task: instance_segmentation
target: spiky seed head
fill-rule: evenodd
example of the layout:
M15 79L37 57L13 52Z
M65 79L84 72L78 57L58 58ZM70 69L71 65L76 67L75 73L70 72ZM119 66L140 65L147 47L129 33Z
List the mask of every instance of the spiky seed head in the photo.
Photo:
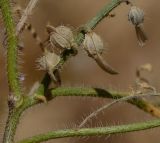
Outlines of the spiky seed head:
M90 54L92 55L101 54L102 54L102 53L104 49L103 41L101 40L100 36L98 36L95 32L92 32L85 34L85 38L83 42L84 49Z
M55 28L49 25L48 27L47 25L47 30L50 34L50 40L51 44L56 45L54 46L59 47L65 49L71 49L74 39L72 30L68 27L66 26L59 26Z
M45 50L44 55L40 58L37 60L39 69L42 70L47 70L45 71L51 70L49 71L53 70L52 71L57 68L57 67L60 62L60 56L56 54L53 52L51 52L47 50Z
M133 25L138 26L138 25L143 23L144 21L144 14L143 10L135 6L132 6L129 12L128 17L129 21L132 22Z

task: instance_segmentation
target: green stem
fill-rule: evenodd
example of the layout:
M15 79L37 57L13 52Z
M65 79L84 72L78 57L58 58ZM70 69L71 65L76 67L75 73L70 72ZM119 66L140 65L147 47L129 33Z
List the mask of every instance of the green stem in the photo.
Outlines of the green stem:
M56 96L82 96L99 97L108 98L117 99L125 97L130 95L130 93L125 92L121 92L110 90L106 90L98 88L58 88L50 91L50 97L47 98L51 99L54 98ZM128 102L136 106L140 109L156 117L160 117L160 109L157 107L153 105L147 101L140 98L135 98L127 101Z
M16 109L14 110L13 110L9 113L8 118L6 125L6 126L3 138L3 143L13 143L14 137L16 130L19 120L21 113L22 112L18 112L20 111Z
M17 44L17 38L15 34L15 26L11 12L11 9L9 0L0 0L0 7L2 12L4 24L6 29L7 43L7 73L8 81L10 92L10 96L12 96L12 98L11 99L15 101L19 105L21 101L22 97L21 96L21 92L20 83L18 79L17 61L17 51L18 53Z
M16 132L17 126L19 122L20 116L21 118L21 115L23 112L24 111L28 108L31 102L31 99L27 98L25 99L24 100L24 104L21 106L17 108L15 108L9 111L8 119L7 121L5 130L3 138L3 143L13 143L14 141L14 136Z
M6 125L6 126L3 138L3 143L13 143L14 141L14 136L16 132L17 126L19 122L21 116L24 111L33 105L35 105L35 103L41 103L37 100L36 100L32 97L28 97L26 96L23 101L25 101L22 103L24 104L20 106L20 107L12 109L13 110L10 110L8 117L8 119Z
M140 123L136 123L125 125L121 125L108 127L90 128L74 129L70 129L55 131L51 131L47 133L34 136L30 138L22 140L17 143L38 143L46 141L53 139L60 138L70 137L87 136L93 136L98 135L96 136L103 135L109 135L113 134L122 133L130 132L144 130L152 128L159 127L160 125L160 119L158 120L153 120Z
M59 87L61 88L52 89L48 92L51 94L46 95L47 101L49 101L56 97L63 96L74 96L91 97L99 97L106 98L117 99L125 97L130 95L129 93L125 92L119 92L111 90L107 90L96 88L82 88L70 87L72 88L66 87ZM140 109L156 117L160 117L160 109L155 106L151 104L147 101L140 98L135 98L127 101L128 102L134 105ZM29 98L26 104L27 109L28 108L33 106L42 102L43 101L37 100L36 99L36 98L31 97L33 98ZM37 96L43 96L44 94L44 86L41 85L39 89L35 94Z
M79 45L83 42L84 36L85 33L89 31L94 29L99 23L100 22L109 15L110 12L119 5L123 2L125 1L122 0L112 0L108 5L108 3L95 15L97 16L95 16L90 20L82 27L82 32L81 29L80 30L81 32L79 33L78 34L75 39L75 40L77 43L77 45Z
M121 92L110 91L110 92L106 90L95 88L58 88L50 90L50 94L47 96L45 97L49 100L47 101L51 100L56 97L61 96L83 96L87 97L87 96L91 97L95 97L110 98L117 99L129 95L129 93ZM13 141L13 136L15 135L16 129L17 126L21 115L26 109L42 102L33 96L29 97L27 97L25 98L22 106L16 109L12 110L12 112L10 112L5 132L3 143L12 143ZM129 102L135 105L141 109L154 115L153 112L156 110L160 110L158 109L152 105L152 106L147 102L141 99L137 99L139 98L135 99L129 100ZM39 88L38 92L34 93L36 94L40 95L38 96L44 95L45 88L42 85L41 88ZM154 114L157 116L160 115L160 114ZM45 80L42 82L46 82ZM152 112L149 111L152 110ZM160 113L158 111L156 112Z
M112 0L109 4L107 3L97 14L97 15L87 22L85 26L87 27L85 28L94 29L95 28L97 24L101 21L107 16L108 16L111 11L123 2L125 1L122 0Z

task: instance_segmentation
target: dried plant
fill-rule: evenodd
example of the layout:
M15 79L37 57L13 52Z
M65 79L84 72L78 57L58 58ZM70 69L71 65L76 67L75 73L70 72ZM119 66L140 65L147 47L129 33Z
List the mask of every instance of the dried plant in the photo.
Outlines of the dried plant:
M16 8L13 3L13 1L5 0L0 0L0 7L6 32L6 40L2 41L7 47L6 51L7 51L6 57L7 61L7 74L9 90L8 101L8 107L9 111L3 138L3 143L38 143L57 138L66 138L66 137L103 135L105 136L113 134L130 132L144 130L160 126L160 119L123 125L118 125L106 127L86 128L82 128L89 120L103 110L119 102L126 101L136 106L140 109L156 117L160 117L160 109L143 98L150 96L159 96L160 94L156 91L154 87L150 85L147 79L141 76L141 71L150 71L152 66L148 64L141 66L136 73L137 77L136 88L132 93L107 90L96 88L80 88L70 87L72 88L61 87L61 79L59 71L61 70L65 62L70 59L70 57L76 56L78 52L78 48L82 48L87 55L93 59L101 69L110 74L114 75L118 74L102 57L104 50L103 40L92 30L106 17L115 17L111 12L122 3L130 7L130 11L128 13L128 19L134 26L136 30L136 33L140 46L144 46L147 39L147 37L142 26L144 21L144 13L141 9L134 5L128 0L111 0L111 2L106 4L94 17L85 24L75 29L65 26L61 26L55 27L51 25L46 26L48 36L46 40L42 41L37 34L35 30L33 30L31 24L27 24L27 19L39 0L31 0L22 14L21 9L17 9L17 14L21 15L17 25L15 22L14 12ZM109 98L116 99L115 101L103 106L91 114L78 126L76 128L53 131L37 135L18 141L15 140L15 135L20 118L23 112L29 108L40 103L47 102L59 96L85 96ZM19 71L19 64L18 60L21 49L19 45L19 39L24 28L30 30L33 36L38 42L44 56L37 58L37 67L41 70L45 70L46 72L41 82L35 83L30 91L24 92L21 82L25 77ZM52 87L52 82L56 87Z

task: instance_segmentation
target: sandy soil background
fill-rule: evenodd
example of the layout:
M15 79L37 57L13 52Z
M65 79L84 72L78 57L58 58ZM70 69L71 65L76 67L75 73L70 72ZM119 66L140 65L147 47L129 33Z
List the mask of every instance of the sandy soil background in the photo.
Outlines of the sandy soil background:
M160 42L159 38L160 32L159 24L160 25L159 15L160 9L160 1L154 0L150 1L140 0L134 0L135 4L145 11L145 21L144 26L148 36L149 40L144 48L139 47L133 26L128 22L127 15L130 8L123 4L113 11L117 16L113 18L106 18L97 26L95 30L103 39L107 49L104 55L105 59L114 67L118 70L120 74L115 76L109 75L100 69L93 60L86 56L86 55L80 48L78 56L70 59L66 64L61 72L63 86L80 86L110 88L118 90L128 90L135 82L135 72L137 67L146 63L151 63L153 66L153 72L150 74L145 74L153 86L159 89L160 80L159 79L160 63L158 63L159 59L160 47L159 49ZM86 115L98 107L110 101L106 99L71 97L60 97L46 104L37 106L25 112L20 123L16 136L16 140L46 131L73 127L79 123ZM45 27L48 22L55 26L62 24L77 27L83 24L93 16L101 9L108 0L46 0L40 0L32 15L29 20L38 32L41 38L45 39L47 35L45 31ZM135 122L153 119L153 117L126 103L119 104L101 114L92 122L92 126L107 125L116 125L126 123ZM116 135L108 137L73 138L53 140L47 143L64 143L76 143L74 142L85 143L99 143L103 142L110 143L136 143L140 142L149 143L158 143L159 141L160 129L153 129L148 131ZM22 72L27 75L24 83L26 91L30 89L34 83L42 77L44 73L37 70L35 61L42 53L28 31L25 31L22 37L25 47L22 58L24 62ZM8 92L5 68L5 50L0 47L0 63L1 67L0 72L0 89L1 93L0 98L0 133L3 133L4 124L7 114L7 96ZM23 7L25 7L29 0L18 0L19 4Z

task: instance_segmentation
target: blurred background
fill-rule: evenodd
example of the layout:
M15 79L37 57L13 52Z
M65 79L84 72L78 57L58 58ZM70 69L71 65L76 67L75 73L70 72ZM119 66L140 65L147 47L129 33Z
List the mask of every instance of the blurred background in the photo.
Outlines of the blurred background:
M153 72L145 75L152 85L158 89L160 83L159 79L160 63L157 62L160 51L159 47L160 43L159 36L160 38L160 20L158 19L160 10L160 1L152 0L153 1L137 0L132 1L139 7L143 9L145 13L145 18L144 27L149 39L143 48L139 47L134 28L128 21L127 15L130 7L122 4L112 12L116 15L114 18L106 18L96 27L94 31L101 36L105 44L106 50L104 55L104 58L121 74L113 76L108 74L101 70L93 60L87 56L85 52L80 48L77 56L70 59L65 65L61 72L63 86L76 87L92 87L109 88L121 91L128 91L133 84L134 86L136 77L135 74L136 68L146 63L152 64L153 68ZM110 99L105 99L73 97L59 97L46 104L36 106L26 111L21 120L17 130L16 139L17 140L47 131L68 128L72 128L79 124L83 119L87 115L99 107L111 101ZM67 25L75 27L75 28L85 23L97 13L109 0L57 0L39 0L39 3L28 20L37 31L40 37L44 40L47 36L45 29L46 24L50 23L54 26L62 25ZM98 115L97 118L92 120L93 122L87 125L91 127L99 126L116 125L153 119L152 116L127 103L121 103L107 110L102 114ZM159 143L160 128L133 133L114 135L107 137L72 138L52 140L46 143L68 143L90 143L88 142L97 143L105 142L108 143L119 143L123 142L128 143L135 143L139 142L152 143ZM24 81L25 91L29 90L35 82L40 80L44 74L44 72L37 70L35 60L43 54L28 31L24 31L22 35L22 40L25 46L21 59L23 62L21 70L26 76L26 80ZM5 56L5 50L0 47L0 63L1 67L0 74L0 89L1 93L0 98L0 132L2 136L8 111L7 108L7 98L8 92L6 75ZM24 8L30 0L17 0L18 3Z

